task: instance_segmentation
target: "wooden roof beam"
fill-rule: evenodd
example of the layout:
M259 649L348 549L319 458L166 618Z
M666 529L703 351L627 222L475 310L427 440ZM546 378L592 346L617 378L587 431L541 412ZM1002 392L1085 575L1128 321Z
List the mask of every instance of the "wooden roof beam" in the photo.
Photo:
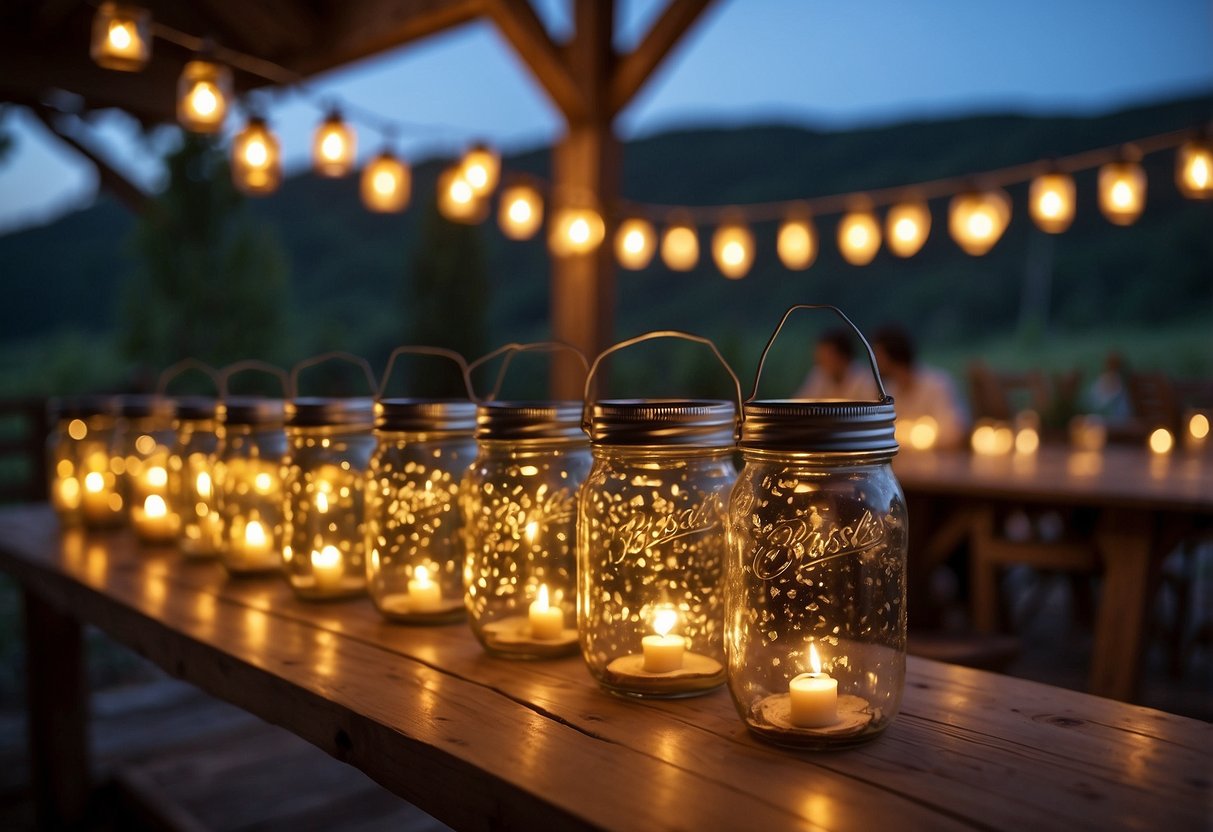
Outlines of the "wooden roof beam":
M140 188L111 166L106 159L86 144L63 129L59 124L58 114L41 104L32 104L29 108L42 123L58 138L92 163L98 172L102 188L109 192L135 213L141 213L149 202L149 196Z
M610 88L609 103L611 113L616 114L626 107L649 79L663 60L713 0L670 0L666 8L636 48L617 62Z
M585 92L579 84L559 47L552 39L528 0L485 0L485 10L568 121L581 120L586 114Z

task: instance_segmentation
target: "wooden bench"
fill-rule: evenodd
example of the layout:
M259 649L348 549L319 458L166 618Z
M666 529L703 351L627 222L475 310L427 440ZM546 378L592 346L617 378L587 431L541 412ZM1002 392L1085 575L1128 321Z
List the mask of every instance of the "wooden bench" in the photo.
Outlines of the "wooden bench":
M46 507L0 510L0 568L14 576L24 590L29 631L32 737L44 821L73 821L83 808L87 759L80 623L94 624L173 674L297 734L457 829L748 829L1155 828L1173 830L1207 828L1213 785L1213 726L1195 720L992 674L910 657L903 712L883 737L858 749L828 754L795 753L764 745L748 735L724 690L696 699L662 702L627 702L599 691L578 659L526 663L488 658L465 626L409 627L383 623L368 601L311 605L297 602L280 579L229 581L217 564L184 562L174 550L140 550L127 532L96 536L60 532Z

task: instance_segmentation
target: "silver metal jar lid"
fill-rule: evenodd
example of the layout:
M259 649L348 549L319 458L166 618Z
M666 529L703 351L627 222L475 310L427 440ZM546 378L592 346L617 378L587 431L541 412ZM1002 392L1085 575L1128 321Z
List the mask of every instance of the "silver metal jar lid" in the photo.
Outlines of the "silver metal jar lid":
M586 441L581 426L582 404L578 401L490 401L477 404L475 438L479 440L496 440L520 442L561 440Z
M879 402L857 402L826 400L765 400L749 401L744 404L739 446L744 450L765 450L810 453L861 453L894 454L900 449L894 437L895 414L892 397Z
M239 396L226 398L219 404L217 415L225 424L261 427L282 427L285 419L285 407L283 399Z
M734 446L737 409L732 401L711 399L609 399L591 402L584 427L593 445L667 446L719 448Z
M439 399L392 398L378 400L375 404L375 426L376 430L426 433L447 433L472 435L477 425L477 407L474 402L464 399Z
M289 427L348 427L358 429L371 429L374 419L374 399L367 397L302 397L286 402L286 422Z
M130 419L151 418L162 420L168 422L173 418L175 411L175 402L171 399L154 395L134 394L118 396L117 401L117 409L120 416Z

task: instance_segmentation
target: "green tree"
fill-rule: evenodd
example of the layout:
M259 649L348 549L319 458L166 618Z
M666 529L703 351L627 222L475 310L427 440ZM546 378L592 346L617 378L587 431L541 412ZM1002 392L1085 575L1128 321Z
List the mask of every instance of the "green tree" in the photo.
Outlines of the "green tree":
M412 280L405 283L405 318L409 323L410 338L413 342L452 349L472 359L486 352L487 307L489 290L484 246L478 227L447 221L432 204L422 224L420 244L412 264ZM465 395L457 375L443 372L426 372L409 389L416 395Z
M122 347L128 357L144 368L160 368L188 356L219 366L248 356L274 360L283 354L287 266L283 250L272 230L254 223L242 198L232 185L223 147L211 138L186 134L180 147L166 158L170 184L147 208L133 233L132 246L136 267L125 282Z

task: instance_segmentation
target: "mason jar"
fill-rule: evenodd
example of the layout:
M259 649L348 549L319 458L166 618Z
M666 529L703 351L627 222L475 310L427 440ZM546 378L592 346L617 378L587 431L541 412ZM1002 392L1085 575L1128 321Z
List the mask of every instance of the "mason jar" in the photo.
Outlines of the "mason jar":
M168 460L170 510L179 517L178 546L186 557L212 557L218 555L222 533L222 519L218 510L217 463L218 440L216 418L217 402L213 398L181 397L176 400L175 442Z
M591 465L588 444L580 428L581 408L577 401L490 401L478 405L476 435L478 453L463 482L467 530L466 603L473 632L489 654L517 658L549 658L577 652L575 557L577 492Z
M580 494L578 529L578 615L581 651L591 675L609 692L640 697L683 697L707 692L725 683L723 580L726 556L727 495L737 476L733 461L738 406L727 400L665 399L612 399L589 402L589 393L595 371L606 356L622 348L654 338L676 337L715 347L705 339L683 333L653 332L619 343L598 357L588 377L585 428L591 440L594 464ZM740 397L735 377L717 351L716 356L726 368Z
M743 721L755 735L778 744L814 749L846 747L879 735L899 711L905 674L907 517L904 497L889 463L899 448L894 438L895 413L892 399L885 394L871 349L867 349L880 397L875 401L756 400L757 391L744 405L740 444L744 464L731 496L729 514L730 554L726 594L730 694ZM851 323L834 307L789 308L771 341L795 309L827 308Z
M110 469L108 449L114 425L112 400L104 396L52 399L48 404L48 416L52 427L47 439L48 497L62 526L75 526L87 521L91 525L110 525L120 520L120 512L112 504L112 498L121 499L116 492L116 477Z
M224 396L217 409L218 435L216 474L219 513L221 520L218 553L226 572L236 576L269 574L281 571L284 540L282 470L287 450L284 403L281 399Z
M175 438L172 425L175 409L173 400L161 396L127 395L119 398L118 409L120 418L110 465L119 473L119 484L125 495L131 525L140 541L149 544L166 544L175 541L180 521L169 503L168 480L168 460Z

